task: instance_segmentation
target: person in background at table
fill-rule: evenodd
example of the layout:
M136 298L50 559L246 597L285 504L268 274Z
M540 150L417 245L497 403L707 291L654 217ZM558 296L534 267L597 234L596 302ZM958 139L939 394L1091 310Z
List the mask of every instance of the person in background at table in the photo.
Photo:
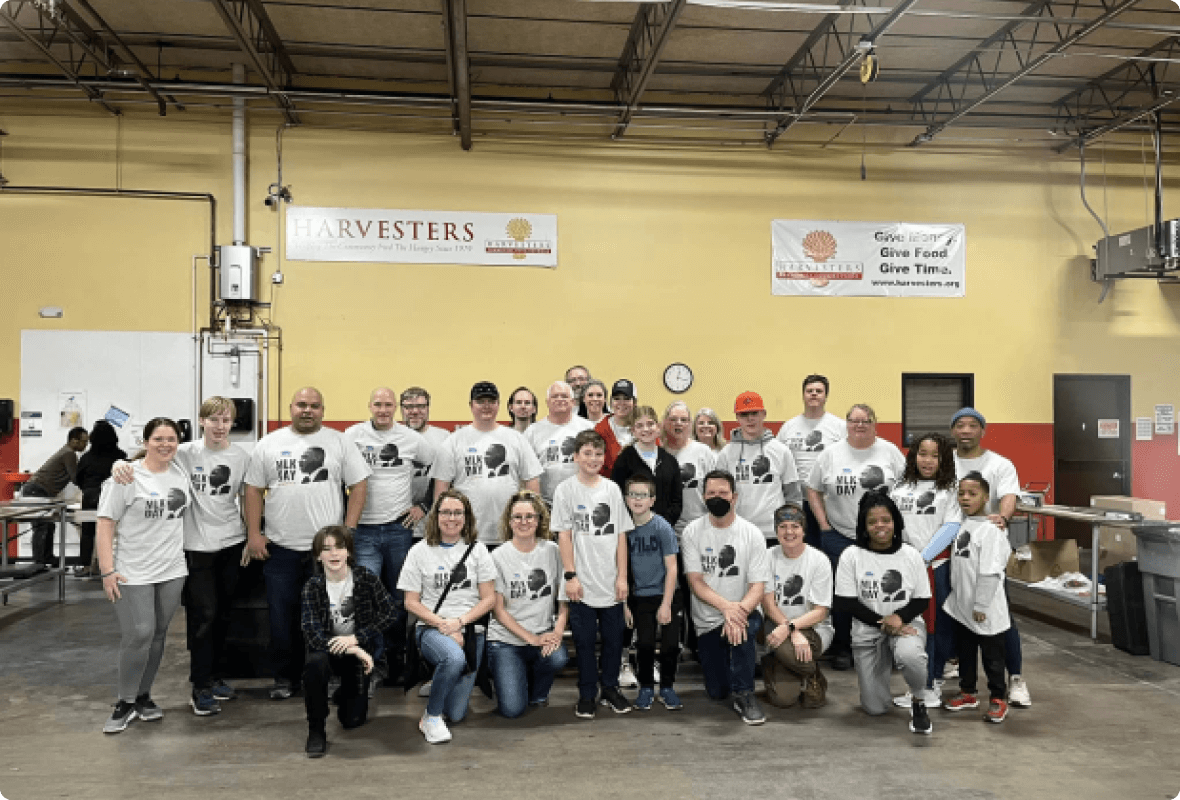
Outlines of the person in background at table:
M162 719L163 712L149 695L162 658L168 627L180 603L187 572L184 551L184 515L190 501L189 477L173 461L180 442L180 427L170 419L154 418L144 427L145 457L134 465L134 479L130 484L104 483L98 507L97 549L104 594L114 606L121 634L119 649L118 698L112 714L104 724L103 733L119 734L136 718L150 721ZM118 549L114 544L117 530Z
M698 410L693 422L693 438L711 448L714 452L718 452L725 447L724 430L718 415L713 409L705 407Z
M569 385L562 381L556 381L548 388L547 395L548 417L530 426L523 436L535 452L543 470L540 479L540 493L546 504L552 505L554 492L558 484L577 473L577 466L574 462L574 441L577 433L594 427L586 418L574 415L573 393Z
M790 449L794 457L800 480L805 487L812 467L819 454L829 447L847 436L847 426L841 418L826 411L826 404L829 394L829 381L824 375L812 374L803 379L802 390L804 409L803 413L785 422L778 431L777 438ZM812 547L820 548L820 529L808 502L804 500L803 507L807 522L807 541Z
M886 494L868 491L860 500L855 545L843 550L836 573L834 609L853 615L852 640L862 708L870 716L886 714L891 704L890 679L894 664L899 665L913 698L909 728L914 734L931 735L932 726L924 701L927 670L925 647L925 627L921 615L930 603L930 587L924 562L916 550L903 542L904 522L895 504Z
M583 392L581 407L585 409L585 413L580 415L585 417L593 426L599 424L607 415L605 410L606 406L607 390L605 385L601 380L591 379L587 384Z
M430 413L430 395L426 389L414 386L402 391L400 398L400 404L403 424L407 427L423 436L436 454L442 450L442 445L451 433L446 429L428 424ZM414 536L417 540L424 536L425 518L433 502L433 482L430 476L430 464L415 462L414 467L414 474L412 485L414 507L408 513L414 517Z
M508 405L508 410L513 429L522 434L536 421L538 406L536 396L527 387L521 386L514 390L510 395Z
M1019 478L1014 464L1008 459L981 446L986 430L986 421L983 415L973 408L963 408L955 413L951 422L951 434L956 446L955 457L956 473L960 479L970 472L979 472L992 489L986 510L989 520L1001 530L1007 532L1009 521L1015 513L1020 490ZM1008 702L1015 708L1031 708L1031 695L1023 674L1021 642L1015 619L1009 618L1009 627L1005 633L1005 656L1008 675Z
M809 505L821 528L821 548L836 569L843 551L855 542L858 510L861 499L868 491L888 491L904 472L905 458L896 446L876 435L876 414L869 405L857 404L851 407L846 417L848 434L846 439L826 448L815 461L808 479L807 494ZM834 670L847 670L851 665L850 636L852 618L836 609L833 614L835 636L831 648Z
M82 492L81 509L86 510L97 510L103 482L111 476L111 470L116 461L127 460L127 454L118 447L118 437L114 428L107 420L97 420L90 433L90 447L79 459L74 482ZM73 573L78 577L98 577L97 565L92 565L97 522L83 522L80 526L80 564Z
M550 531L548 509L538 494L525 490L513 495L500 519L501 536L505 543L492 554L496 569L494 614L488 629L487 655L494 681L499 713L508 718L520 717L528 706L547 706L555 676L568 664L569 654L562 641L568 618L568 608L564 598L560 550Z
M584 392L592 377L588 369L581 365L575 365L567 369L564 376L564 382L569 385L573 394L573 404L578 416L587 417L587 411L584 401Z
M949 522L960 522L962 518L958 503L952 444L948 438L939 433L928 433L914 442L907 453L905 472L890 494L903 516L905 542L922 553L941 526ZM946 663L955 653L953 622L942 607L950 591L949 548L928 563L935 602L926 615L927 635L928 676L925 703L928 709L941 706L942 675ZM912 706L912 696L908 693L894 698L894 704L905 709Z
M329 712L329 682L332 676L340 677L340 686L332 699L338 704L337 717L346 731L363 725L368 716L369 683L375 679L375 666L384 656L384 630L393 624L398 611L379 578L363 566L356 564L352 532L345 526L324 527L314 536L311 552L319 568L303 587L301 623L308 652L303 677L306 710L309 730L305 751L309 758L323 757L327 750L326 722Z
M631 444L632 438L631 426L634 422L637 399L633 383L627 379L620 379L614 383L611 393L611 406L612 414L596 424L594 429L604 439L605 447L602 475L609 478L615 461L622 449Z
M25 498L54 498L64 490L68 484L75 481L79 453L85 451L90 437L84 427L75 427L69 431L66 443L47 460L43 464L23 486L21 496ZM52 517L33 521L32 548L33 563L53 567L56 563L53 538L56 527Z

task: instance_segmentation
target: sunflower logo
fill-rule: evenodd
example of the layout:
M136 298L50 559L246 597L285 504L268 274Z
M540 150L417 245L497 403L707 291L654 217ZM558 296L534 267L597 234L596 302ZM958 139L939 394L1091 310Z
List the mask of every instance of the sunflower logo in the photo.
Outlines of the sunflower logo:
M532 233L532 226L526 219L520 218L513 218L506 224L506 232L509 237L518 242L522 242L528 239ZM517 252L513 254L513 258L523 260L526 255L522 252Z

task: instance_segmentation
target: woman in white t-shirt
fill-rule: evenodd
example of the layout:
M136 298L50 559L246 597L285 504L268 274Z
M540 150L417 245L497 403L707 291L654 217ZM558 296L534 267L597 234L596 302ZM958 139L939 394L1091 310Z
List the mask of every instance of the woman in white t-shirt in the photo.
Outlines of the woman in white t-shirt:
M438 495L427 519L425 538L410 549L398 580L397 588L403 592L405 610L417 618L414 634L422 657L435 668L427 705L419 724L427 742L432 744L450 741L451 735L443 719L443 713L454 723L465 718L483 651L485 632L480 626L465 627L490 613L494 603L495 567L485 545L479 542L476 521L468 498L459 490L449 489ZM476 636L477 663L469 672L464 650L465 636ZM445 591L446 596L436 613L435 608Z
M722 424L716 412L710 408L705 407L698 410L693 422L693 438L709 446L714 452L718 452L725 447L725 443Z
M508 718L520 717L528 706L545 706L556 674L568 663L569 655L562 640L568 617L568 608L562 597L563 580L560 552L550 530L548 509L538 493L523 489L510 499L500 519L500 537L504 543L491 556L496 567L494 615L488 630L488 659L495 685L498 712Z
M598 379L592 379L587 383L582 400L586 410L586 420L596 425L606 417L606 394L607 390L604 382Z
M164 714L149 696L162 656L168 626L179 605L187 571L184 554L183 517L191 501L188 475L173 461L180 442L180 430L176 422L165 418L153 418L144 428L145 454L135 465L133 482L123 485L107 480L102 489L97 514L97 552L104 594L114 605L121 632L119 652L118 698L111 716L104 725L104 733L112 734L122 732L133 719L159 720Z

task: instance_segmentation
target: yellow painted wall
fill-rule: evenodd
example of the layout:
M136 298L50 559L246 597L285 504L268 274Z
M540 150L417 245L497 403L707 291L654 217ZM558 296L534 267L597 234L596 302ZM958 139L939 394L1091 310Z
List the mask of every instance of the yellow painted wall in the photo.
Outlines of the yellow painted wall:
M1100 230L1078 201L1076 157L1021 150L871 148L868 181L859 180L860 148L797 146L742 152L484 141L465 154L454 139L307 128L286 133L284 177L300 205L550 213L559 215L559 269L281 262L287 283L277 291L275 320L285 331L284 393L309 382L324 389L331 419L362 419L369 389L379 384L428 386L437 419L467 419L467 392L474 379L493 379L505 393L522 383L540 392L571 363L582 362L607 380L626 375L636 381L642 401L661 407L672 398L659 383L664 365L682 359L699 377L687 402L727 411L740 390L757 389L777 420L797 413L800 377L818 370L833 380L832 410L867 400L885 420L899 420L901 371L975 372L977 404L995 421L1050 422L1054 371L1133 374L1133 415L1148 415L1154 403L1177 402L1174 376L1180 368L1180 288L1147 281L1120 283L1101 307L1087 262ZM207 209L200 203L0 195L0 262L5 288L0 305L0 396L19 397L19 330L26 328L188 330L192 255L207 252ZM13 184L94 186L214 192L219 200L219 242L230 241L230 120L130 117L121 123L89 113L74 117L0 116L4 130L3 172ZM967 295L964 299L786 298L769 294L770 220L779 218L966 223ZM1106 201L1112 233L1146 223L1141 153L1134 142L1108 152ZM248 235L253 245L276 246L276 214L261 203L275 178L274 127L268 118L251 125ZM1103 209L1103 167L1093 147L1091 201ZM39 320L42 305L64 306L63 321ZM199 315L205 318L207 274L201 273ZM262 262L266 276L279 264L274 253Z

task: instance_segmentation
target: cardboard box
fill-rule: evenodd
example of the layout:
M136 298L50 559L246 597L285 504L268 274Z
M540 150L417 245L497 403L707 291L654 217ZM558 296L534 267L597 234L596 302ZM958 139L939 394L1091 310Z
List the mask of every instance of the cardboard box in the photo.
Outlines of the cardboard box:
M1137 539L1131 529L1107 526L1102 526L1099 535L1099 573L1103 572L1108 566L1132 560L1137 560ZM1120 496L1094 496L1090 499L1092 507L1128 514L1137 513L1145 520L1166 520L1166 504L1162 501Z
M1032 560L1019 560L1015 552L1011 555L1007 569L1008 576L1029 583L1036 583L1048 577L1056 577L1064 573L1080 571L1077 542L1072 539L1030 541L1029 546L1032 556Z

